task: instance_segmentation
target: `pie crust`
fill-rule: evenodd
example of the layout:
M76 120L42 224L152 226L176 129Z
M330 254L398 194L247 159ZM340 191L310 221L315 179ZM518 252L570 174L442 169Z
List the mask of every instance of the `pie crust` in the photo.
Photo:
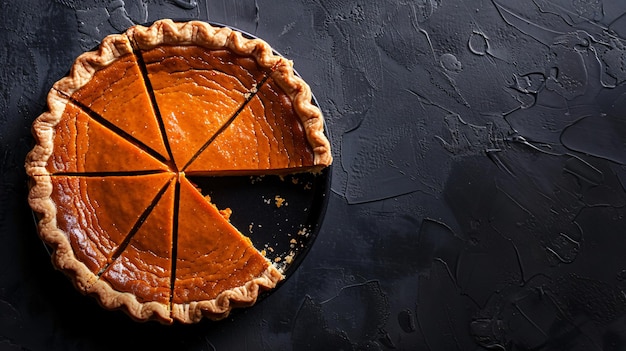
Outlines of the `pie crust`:
M107 36L97 50L84 53L77 58L68 75L54 84L48 95L48 109L34 121L32 129L36 144L26 157L25 167L30 179L29 205L37 215L39 236L52 250L51 258L55 267L65 273L82 293L92 295L106 309L121 309L138 321L156 320L162 323L196 323L204 317L215 320L227 317L233 307L249 306L255 303L261 291L274 288L284 277L281 271L254 249L251 242L230 225L225 211L220 211L197 191L185 176L185 172L200 174L235 174L254 171L256 175L301 172L317 172L332 163L330 144L324 133L324 118L313 102L310 87L293 72L292 62L274 53L269 45L260 39L250 39L227 27L214 27L202 21L176 22L166 19L157 21L149 27L135 26L120 34ZM248 165L231 169L224 165L214 169L203 166L203 151L212 152L209 143L221 135L231 135L230 124L238 118L237 114L215 131L213 137L189 157L178 156L170 149L180 147L170 138L167 122L159 124L158 99L145 72L144 53L162 48L172 51L177 49L226 52L254 63L262 72L243 94L245 106L261 90L270 87L284 95L289 107L302 129L300 134L310 152L310 161L278 163L253 169ZM151 238L156 229L176 225L170 216L189 208L168 205L180 196L203 210L206 218L213 218L244 250L255 268L253 276L240 275L237 285L210 294L198 293L196 298L186 300L180 296L193 295L193 279L177 284L191 284L187 290L178 290L175 282L169 291L163 288L174 273L158 269L157 262L173 260L175 248L154 248L157 258L149 262L141 261L141 253L147 246L173 241L171 234L161 233ZM150 185L150 195L132 210L116 208L115 202L106 197L114 189L131 190L133 181L145 179ZM179 220L176 234L181 246L195 246L186 228ZM97 225L75 224L74 212L87 212ZM93 82L120 92L117 96L107 96L107 89L100 95ZM108 204L100 210L93 208L92 197ZM161 282L151 287L143 283L127 285L129 281L150 281ZM145 265L145 273L136 274L127 268ZM125 226L118 228L121 212L131 217L124 220ZM237 143L223 142L221 148L237 147ZM93 228L101 230L106 239L91 232ZM189 133L195 133L198 128L190 126ZM225 280L236 274L222 274ZM82 252L84 247L99 247ZM130 195L125 205L134 201ZM110 228L120 231L113 235ZM184 263L178 267L183 273Z

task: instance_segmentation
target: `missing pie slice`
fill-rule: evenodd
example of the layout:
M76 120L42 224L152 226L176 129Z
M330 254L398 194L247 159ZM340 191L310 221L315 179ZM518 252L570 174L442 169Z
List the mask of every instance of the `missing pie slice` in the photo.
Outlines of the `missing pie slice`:
M122 34L106 37L97 50L78 57L69 74L54 85L48 96L49 109L33 122L36 144L26 158L26 170L31 179L29 203L38 216L39 235L52 249L52 264L69 276L81 292L95 296L104 308L123 310L137 321L156 320L162 323L195 323L205 318L216 320L226 317L234 307L250 306L255 303L261 291L272 289L284 278L283 273L258 250L229 220L229 210L222 210L188 180L186 174L197 176L287 174L297 172L317 172L331 164L332 158L320 110L312 104L309 86L294 74L291 62L279 56L263 40L246 38L239 32L197 21L176 23L170 20L161 20L148 27L134 26Z

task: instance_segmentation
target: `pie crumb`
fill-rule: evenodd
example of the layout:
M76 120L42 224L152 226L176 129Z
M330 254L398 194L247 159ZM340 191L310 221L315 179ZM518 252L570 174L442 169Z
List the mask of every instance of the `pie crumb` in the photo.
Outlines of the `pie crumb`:
M301 228L298 232L297 234L300 236L304 236L307 237L309 236L309 232L308 232L307 228Z
M283 205L287 206L288 204L285 199L280 196L281 195L276 195L275 198L274 197L276 207L279 208L283 206Z
M294 251L290 251L288 255L284 258L286 264L291 264L293 261L295 254L295 252Z
M251 176L250 178L251 184L255 184L254 183L262 181L262 180L264 176L262 175L260 176Z

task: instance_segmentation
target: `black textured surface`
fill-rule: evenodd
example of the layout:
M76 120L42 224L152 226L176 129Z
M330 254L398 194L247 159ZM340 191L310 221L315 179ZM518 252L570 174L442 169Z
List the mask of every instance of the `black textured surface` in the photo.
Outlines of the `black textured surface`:
M619 0L488 0L345 1L341 0L247 1L169 0L123 1L30 0L0 2L0 337L0 350L71 350L152 349L199 350L304 350L339 349L406 350L626 350L626 2ZM205 19L234 26L267 40L278 51L295 61L295 68L311 86L327 119L335 156L328 209L316 242L292 277L259 304L222 322L168 327L152 323L136 324L119 312L103 311L92 298L83 297L51 266L47 252L37 237L28 205L23 160L32 143L30 124L45 107L45 96L53 82L62 77L78 54L95 46L105 35L164 17Z

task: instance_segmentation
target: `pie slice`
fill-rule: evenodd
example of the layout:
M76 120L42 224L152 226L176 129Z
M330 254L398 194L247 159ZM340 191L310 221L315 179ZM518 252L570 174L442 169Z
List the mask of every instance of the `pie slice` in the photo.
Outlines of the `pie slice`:
M126 138L134 140L147 146L166 159L169 157L167 149L161 136L161 130L156 116L137 61L134 54L130 51L124 54L114 61L93 73L90 81L72 93L72 84L61 82L54 87L71 98L72 100L119 129L118 133L123 134ZM120 36L118 40L127 42L129 40L124 36ZM125 42L123 47L127 50L133 50ZM106 94L107 91L114 91L116 94Z
M236 228L231 225L221 212L184 177L180 177L180 195L178 217L176 270L172 300L173 317L183 322L196 322L205 315L214 319L220 318L228 314L233 305L252 305L256 300L259 288L271 288L282 278L282 274L263 256L252 245L250 239L242 235Z
M199 46L161 46L142 53L143 59L146 64L149 80L153 89L158 108L166 130L168 142L172 149L174 159L179 169L182 169L193 156L245 103L250 91L264 78L264 72L259 70L254 60L247 57L240 57L228 50L206 50Z

